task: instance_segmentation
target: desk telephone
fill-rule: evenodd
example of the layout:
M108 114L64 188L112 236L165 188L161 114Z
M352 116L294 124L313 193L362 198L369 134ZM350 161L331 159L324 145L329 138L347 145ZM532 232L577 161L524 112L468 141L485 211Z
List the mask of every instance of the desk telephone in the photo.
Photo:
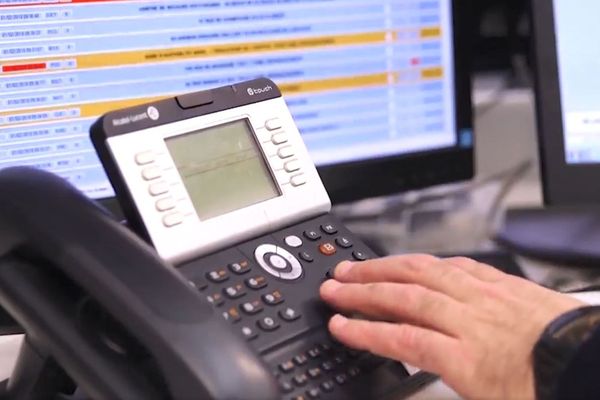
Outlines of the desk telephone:
M106 114L93 125L90 135L132 229L154 247L160 259L140 240L60 180L38 171L16 169L0 172L0 183L10 194L0 202L1 255L0 282L0 303L31 335L31 343L51 355L86 394L100 398L335 399L397 398L414 390L427 380L427 376L402 364L346 348L329 337L325 324L332 313L318 298L318 289L332 267L344 259L363 261L375 255L329 213L331 204L278 87L266 78L243 83L171 98ZM25 290L14 290L14 282L19 282ZM58 326L48 316L57 317L63 324ZM44 199L34 195L44 189ZM42 311L32 313L32 303Z

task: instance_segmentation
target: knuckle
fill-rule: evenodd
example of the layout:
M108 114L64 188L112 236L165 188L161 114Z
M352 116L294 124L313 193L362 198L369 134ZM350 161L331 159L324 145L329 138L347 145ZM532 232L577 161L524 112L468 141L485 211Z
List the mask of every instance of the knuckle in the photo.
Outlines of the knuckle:
M419 310L425 290L423 287L413 284L409 284L405 286L402 292L403 297L402 298L403 308L410 310Z
M472 259L465 257L452 257L447 259L448 262L462 266L471 266L476 265L479 263L478 262Z

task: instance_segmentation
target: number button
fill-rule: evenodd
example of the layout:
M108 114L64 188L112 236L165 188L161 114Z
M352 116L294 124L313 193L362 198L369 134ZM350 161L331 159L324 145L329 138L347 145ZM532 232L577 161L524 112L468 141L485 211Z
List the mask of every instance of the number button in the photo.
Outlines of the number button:
M295 364L291 361L286 361L288 362L284 362L279 365L279 369L284 373L288 373L294 370L295 366Z
M288 322L291 322L296 320L301 317L300 313L294 309L290 307L286 308L286 309L279 311L279 316L284 320Z
M279 323L272 318L270 317L264 317L257 322L259 328L265 331L273 331L279 328Z
M228 267L231 271L237 275L242 275L250 271L251 269L250 265L248 261L243 261L239 263L232 263L228 265Z
M224 303L224 299L221 293L215 293L215 294L207 296L207 301L213 305L214 306L220 306Z
M237 284L223 289L224 294L229 298L232 299L236 299L242 297L246 294L244 286L241 284Z
M223 316L225 320L235 323L241 320L241 316L238 310L234 307L233 307L228 310L229 311L223 312Z
M241 330L242 334L248 341L251 340L252 340L258 337L258 334L251 328L247 326L243 326Z
M279 290L277 290L270 293L266 294L262 296L263 300L266 304L271 306L279 304L283 302L284 301L283 296Z
M240 306L243 312L244 312L249 315L254 315L262 311L263 307L260 301L256 300L255 301L247 302L243 304Z
M209 280L215 283L221 283L229 279L229 275L227 271L224 269L220 269L218 270L212 271L207 273L206 275Z
M259 290L267 286L267 281L265 277L263 276L257 276L247 279L245 282L248 287L253 290Z

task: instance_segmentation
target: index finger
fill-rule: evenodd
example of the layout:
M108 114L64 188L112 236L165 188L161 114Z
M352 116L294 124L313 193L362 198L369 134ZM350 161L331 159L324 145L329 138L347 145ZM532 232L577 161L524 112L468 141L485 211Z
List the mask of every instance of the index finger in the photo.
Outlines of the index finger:
M462 269L451 263L432 256L422 255L403 255L365 261L360 263L344 262L337 266L334 273L335 280L345 283L362 283L393 282L419 285L429 289L443 293L459 301L465 301L479 295L479 289L483 282Z

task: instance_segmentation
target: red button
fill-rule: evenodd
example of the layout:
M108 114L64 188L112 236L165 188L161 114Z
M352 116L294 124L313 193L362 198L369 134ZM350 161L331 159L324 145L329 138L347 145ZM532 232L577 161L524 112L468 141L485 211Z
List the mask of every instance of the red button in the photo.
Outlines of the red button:
M319 247L320 252L325 255L328 256L334 255L337 251L336 247L331 243L323 243L325 244L321 244Z

